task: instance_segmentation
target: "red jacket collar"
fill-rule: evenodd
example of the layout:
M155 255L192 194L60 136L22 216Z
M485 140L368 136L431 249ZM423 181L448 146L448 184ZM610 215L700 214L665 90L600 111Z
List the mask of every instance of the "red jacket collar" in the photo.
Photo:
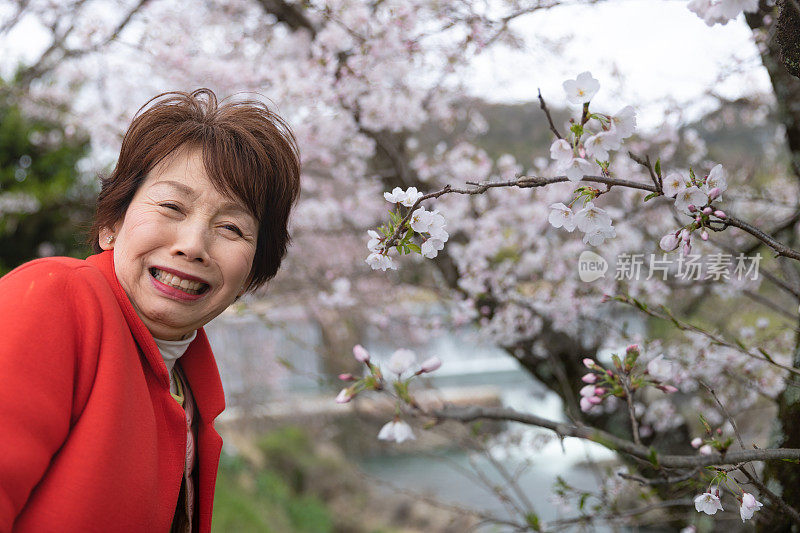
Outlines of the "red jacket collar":
M192 390L196 406L203 420L210 422L223 411L225 406L224 395L217 367L207 338L203 328L200 328L196 337L180 360L181 367L184 372ZM87 261L101 271L110 285L134 339L139 347L152 371L165 388L169 388L169 376L161 354L156 345L152 335L138 316L115 275L113 250L87 257Z

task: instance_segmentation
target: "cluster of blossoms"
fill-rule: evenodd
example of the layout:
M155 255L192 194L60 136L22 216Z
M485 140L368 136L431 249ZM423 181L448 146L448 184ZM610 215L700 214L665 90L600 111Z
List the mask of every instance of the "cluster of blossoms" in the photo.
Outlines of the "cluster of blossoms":
M593 78L590 72L583 72L574 80L567 80L563 84L569 103L582 105L582 116L580 121L571 120L569 139L556 139L550 147L551 158L555 160L556 171L564 173L570 181L578 182L587 174L607 173L609 151L620 149L624 140L632 135L636 126L635 110L630 106L626 106L613 115L590 112L588 108L590 101L600 88L599 82Z
M699 231L701 240L707 240L709 223L716 220L723 220L728 217L724 212L711 204L722 199L722 193L727 190L727 183L723 166L719 164L711 169L709 174L700 179L695 176L694 172L690 169L688 178L677 172L669 173L663 181L663 191L665 196L675 198L674 203L676 210L694 216L694 220L685 226L667 234L660 241L660 247L665 251L672 251L682 245L681 252L688 255L691 251L691 236L694 231Z
M550 147L550 154L555 163L555 172L564 173L571 182L580 182L585 175L609 174L609 151L620 149L624 140L632 135L636 126L635 110L630 106L624 107L614 115L590 112L589 103L599 89L599 82L588 72L583 72L573 80L568 80L562 83L569 102L583 106L580 121L570 119L569 137L556 139ZM570 232L577 228L584 232L583 243L595 246L601 245L605 240L617 236L608 213L592 203L599 191L590 187L582 187L576 190L577 196L568 206L562 203L552 204L549 220L554 227L563 227ZM580 199L584 205L578 212L573 212L572 207Z
M574 213L572 207L561 203L555 203L550 206L551 211L548 217L549 223L556 228L564 228L570 233L576 228L584 232L583 243L595 246L601 245L607 239L616 237L616 231L612 224L611 218L605 210L594 205L593 201L586 201L582 208Z
M597 405L601 404L604 398L612 396L623 398L648 385L654 386L665 393L673 393L678 391L677 387L663 382L672 374L670 362L664 360L662 355L651 361L643 371L637 361L641 353L638 345L634 344L627 347L624 358L620 358L617 354L612 354L613 370L605 368L592 359L586 357L582 363L591 371L580 378L587 385L580 389L580 407L582 411L587 412Z
M709 27L719 23L724 25L731 20L735 19L741 12L756 12L758 9L758 0L692 0L687 4L688 9L694 13L704 21Z
M719 486L711 486L704 493L697 496L694 501L697 512L702 512L712 516L718 511L724 511L721 503ZM755 512L759 510L764 504L758 502L752 494L746 492L742 492L742 496L737 498L740 503L740 517L743 522L752 518Z
M402 237L395 246L401 253L416 252L427 258L435 258L442 249L449 238L449 233L445 230L446 222L444 218L437 210L428 211L423 207L419 207L411 215L410 219L403 228ZM384 245L385 241L396 232L398 226L404 223L405 217L399 212L390 212L391 222L388 226L382 226L379 230L383 235L373 230L368 230L369 240L367 244L370 254L365 260L373 269L378 270L396 269L397 265L388 254L389 250ZM384 192L384 198L389 202L410 208L414 206L423 196L415 187L411 187L404 191L397 186L392 192ZM420 245L413 242L414 235L419 235L422 240Z
M396 376L393 382L393 387L398 398L398 402L393 420L385 424L379 432L377 439L401 443L406 440L414 440L415 436L410 426L400 418L399 401L405 402L410 405L417 405L409 393L410 382L416 377L436 370L441 367L442 362L438 357L433 356L418 364L414 352L407 349L398 349L390 357L386 365L387 370ZM348 403L361 392L368 390L385 390L385 379L380 367L372 362L369 352L360 345L356 345L353 349L355 359L366 366L368 374L360 378L348 373L338 375L340 380L353 383L348 387L342 389L336 398L336 403Z

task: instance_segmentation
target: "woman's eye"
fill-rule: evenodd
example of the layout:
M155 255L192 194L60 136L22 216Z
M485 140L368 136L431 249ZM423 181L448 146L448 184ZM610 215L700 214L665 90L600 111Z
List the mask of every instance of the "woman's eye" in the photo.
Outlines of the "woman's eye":
M171 203L163 203L159 206L172 210L180 212L180 208L175 204Z
M222 227L231 231L235 233L240 236L244 236L241 230L236 226L232 224L227 224L223 226Z

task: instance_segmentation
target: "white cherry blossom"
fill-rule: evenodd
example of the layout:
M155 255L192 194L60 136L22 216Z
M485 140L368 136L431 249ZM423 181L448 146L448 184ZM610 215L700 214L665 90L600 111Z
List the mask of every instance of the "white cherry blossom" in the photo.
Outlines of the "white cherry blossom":
M378 439L400 443L404 442L406 440L414 440L415 436L410 426L405 422L401 420L393 420L382 427L378 435Z
M575 80L568 80L563 82L563 87L567 95L568 101L573 104L583 104L590 101L598 91L600 87L598 80L594 79L590 72L586 71L578 75Z
M420 207L413 212L410 223L412 229L418 233L428 233L430 229L436 221L437 211L427 211L424 207ZM439 215L443 221L444 219Z
M715 188L719 189L720 194L721 193L727 190L727 183L724 170L721 164L719 164L713 167L708 176L705 183L702 188L707 195L711 189ZM721 199L721 195L716 198Z
M564 139L556 139L551 145L550 150L551 158L555 160L559 169L568 166L574 156L574 152L570 143Z
M742 497L742 501L740 509L740 516L743 522L753 517L754 512L758 511L763 505L762 503L758 502L752 494L748 493L743 493Z
M718 23L723 25L735 18L743 11L750 12L754 12L758 10L758 0L692 0L687 4L687 8L703 19L708 26L712 26Z
M611 116L611 122L613 126L613 130L619 140L622 140L631 136L635 130L636 126L636 114L635 110L632 106L628 105L619 110L615 115Z
M396 270L397 266L393 259L387 255L375 252L373 252L366 258L366 262L370 265L373 270L379 270L385 271L388 269Z
M584 147L587 153L591 158L602 161L607 161L609 157L608 149L604 147L603 136L609 135L609 132L601 132L589 137L584 143Z
M367 232L370 239L367 244L367 248L368 248L370 252L376 252L380 246L381 242L381 237L376 231L372 230L368 230Z
M416 364L416 358L415 353L411 350L402 348L397 350L391 355L387 365L388 370L400 377L405 372L411 369L412 366Z
M709 515L713 515L718 511L723 509L719 497L710 491L697 496L694 501L697 512L703 512Z
M586 244L593 246L600 246L607 240L616 237L616 231L614 227L610 225L597 227L585 233L582 240Z
M692 214L688 207L689 205L693 205L699 209L708 203L708 197L702 190L695 186L691 186L679 192L676 197L675 204L676 209L687 214Z
M595 163L582 158L573 158L567 167L563 167L563 170L566 176L570 181L577 182L581 181L585 175L597 174L599 170L599 166Z
M430 237L423 242L420 248L421 253L424 257L432 259L437 257L439 251L443 249L444 245L444 241L434 237Z
M405 192L405 197L400 202L403 206L409 207L413 206L423 195L423 193L417 191L416 187L409 187Z
M662 187L664 195L668 197L675 197L679 192L684 191L687 187L685 178L675 171L667 175L663 182Z
M610 217L604 209L595 206L592 202L587 202L583 208L574 215L573 219L578 229L586 233L590 233L599 228L607 228L611 226L612 222Z
M407 199L407 194L399 187L395 187L391 193L387 192L384 192L384 198L391 203L401 203Z
M551 210L548 216L548 221L553 227L558 228L562 227L571 233L575 229L574 214L571 208L562 203L555 203L549 206Z

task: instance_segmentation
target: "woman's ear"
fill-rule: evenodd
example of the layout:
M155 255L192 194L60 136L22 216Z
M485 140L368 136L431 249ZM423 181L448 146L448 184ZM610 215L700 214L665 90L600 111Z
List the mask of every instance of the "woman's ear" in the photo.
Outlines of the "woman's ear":
M114 247L114 243L116 236L114 230L106 227L101 229L99 233L99 243L100 247L104 250L112 250Z

